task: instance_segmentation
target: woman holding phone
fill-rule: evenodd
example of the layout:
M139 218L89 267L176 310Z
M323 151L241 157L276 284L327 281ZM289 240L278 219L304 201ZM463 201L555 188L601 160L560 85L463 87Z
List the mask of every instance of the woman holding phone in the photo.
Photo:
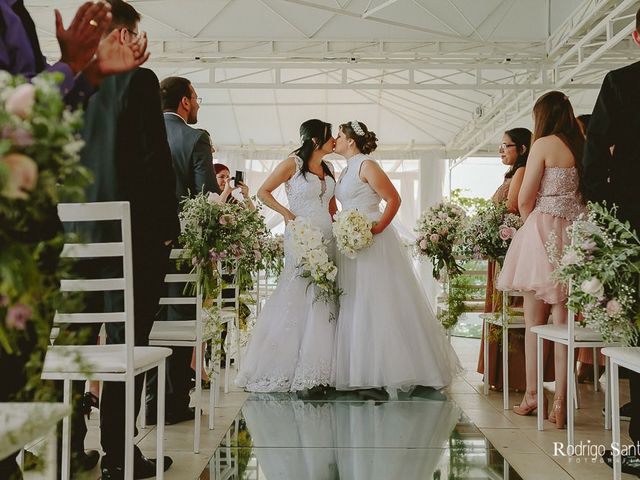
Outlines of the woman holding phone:
M226 202L233 203L237 203L240 201L230 193L234 190L239 189L243 198L243 202L248 209L252 210L256 210L256 206L251 199L249 193L249 188L244 182L244 172L240 171L236 171L236 175L232 178L231 176L229 167L220 163L214 163L214 169L216 176L216 180L221 191L223 192L221 196L222 198L226 198Z

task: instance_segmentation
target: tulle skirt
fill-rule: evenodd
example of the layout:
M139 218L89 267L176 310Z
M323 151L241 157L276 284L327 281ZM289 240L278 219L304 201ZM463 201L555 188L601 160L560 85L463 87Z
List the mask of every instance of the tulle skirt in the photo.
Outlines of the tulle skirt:
M546 245L553 240L556 251L561 253L564 246L571 242L567 229L573 222L566 219L537 211L533 211L529 216L522 227L517 231L508 250L497 284L499 290L534 292L536 298L548 304L557 304L565 301L567 297L566 288L551 278L554 267L550 260Z
M393 226L391 226L375 237L373 245L362 251L352 260L338 253L338 284L344 293L340 300L340 311L337 324L334 363L336 388L342 390L383 387L406 391L417 385L441 388L448 385L461 369L458 359L446 336L442 327L431 309L421 284L413 268L411 260Z

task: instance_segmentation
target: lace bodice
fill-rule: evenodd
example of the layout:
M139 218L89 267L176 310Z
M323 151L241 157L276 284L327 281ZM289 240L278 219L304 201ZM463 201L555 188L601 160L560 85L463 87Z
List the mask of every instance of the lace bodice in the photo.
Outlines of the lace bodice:
M289 210L297 216L302 216L311 219L313 222L316 218L322 223L331 222L329 211L329 203L334 194L335 186L335 181L331 176L327 175L322 179L316 175L310 172L306 172L306 178L301 172L302 161L299 157L294 156L297 166L297 170L293 177L285 183L285 188L289 204Z
M585 207L581 196L578 189L579 183L578 173L575 167L566 168L556 167L547 167L544 172L534 210L573 221L582 213L585 212Z
M370 157L364 154L357 154L347 160L347 166L343 171L336 187L336 198L341 204L343 210L356 209L371 214L375 214L379 213L379 206L381 198L371 187L368 183L363 182L360 178L360 170L362 163L366 160L374 160Z

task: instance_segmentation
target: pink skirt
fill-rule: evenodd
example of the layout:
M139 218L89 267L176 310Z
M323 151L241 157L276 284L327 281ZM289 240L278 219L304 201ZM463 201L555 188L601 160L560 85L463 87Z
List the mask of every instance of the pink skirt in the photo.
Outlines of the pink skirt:
M564 302L567 298L567 293L565 287L552 279L553 265L549 260L546 245L550 240L550 233L555 232L557 252L561 254L564 246L570 243L570 237L566 229L573 223L571 221L545 213L533 211L529 216L524 224L516 233L507 252L503 267L497 282L497 289L515 291L534 292L536 298L548 304L554 304Z

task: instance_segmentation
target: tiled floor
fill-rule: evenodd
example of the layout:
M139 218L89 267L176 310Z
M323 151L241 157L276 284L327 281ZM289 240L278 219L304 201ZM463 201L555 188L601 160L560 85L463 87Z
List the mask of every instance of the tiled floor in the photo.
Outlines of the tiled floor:
M165 452L173 458L174 464L164 477L169 480L240 478L227 468L227 477L216 469L246 465L245 478L257 478L250 469L276 468L277 475L263 478L339 478L349 480L353 478L426 478L420 472L431 470L430 478L503 478L501 463L503 458L513 467L511 478L535 479L612 478L611 470L596 457L588 456L566 457L554 455L554 442L566 442L566 430L558 430L547 421L543 432L537 431L535 417L521 417L503 409L501 392L490 392L486 398L482 393L482 376L475 371L479 347L479 340L454 338L453 343L466 371L445 392L452 403L426 397L407 405L376 405L372 402L351 401L347 398L333 398L334 402L293 402L289 399L274 401L248 399L248 395L235 389L226 395L220 395L216 411L216 427L210 432L207 427L208 416L202 416L201 453L192 454L193 426L189 422L165 427ZM610 432L604 430L601 409L604 404L604 392L594 392L591 385L580 385L582 405L576 416L576 443L603 445L610 443ZM456 464L458 450L445 449L433 439L449 439L453 427L464 433L467 443L459 443L469 460ZM137 441L145 454L155 456L155 427L141 431ZM86 448L99 448L99 422L96 414L90 421ZM300 409L311 411L316 424L310 437L306 426L300 427ZM287 477L285 467L297 471L310 466L320 472L319 476ZM234 447L237 437L241 448L250 432L255 448L228 449L226 435L229 430ZM310 462L307 449L323 448L326 458ZM621 403L628 399L628 389L624 380L621 386ZM626 433L629 424L622 422L623 443L630 443ZM511 393L510 404L520 402L521 394ZM96 479L100 475L96 468L84 478ZM245 417L238 416L244 403ZM232 454L234 449L238 462L231 461ZM397 432L390 437L380 432ZM341 476L335 474L343 471L349 472ZM399 476L392 472L403 471ZM27 479L38 477L32 474Z

